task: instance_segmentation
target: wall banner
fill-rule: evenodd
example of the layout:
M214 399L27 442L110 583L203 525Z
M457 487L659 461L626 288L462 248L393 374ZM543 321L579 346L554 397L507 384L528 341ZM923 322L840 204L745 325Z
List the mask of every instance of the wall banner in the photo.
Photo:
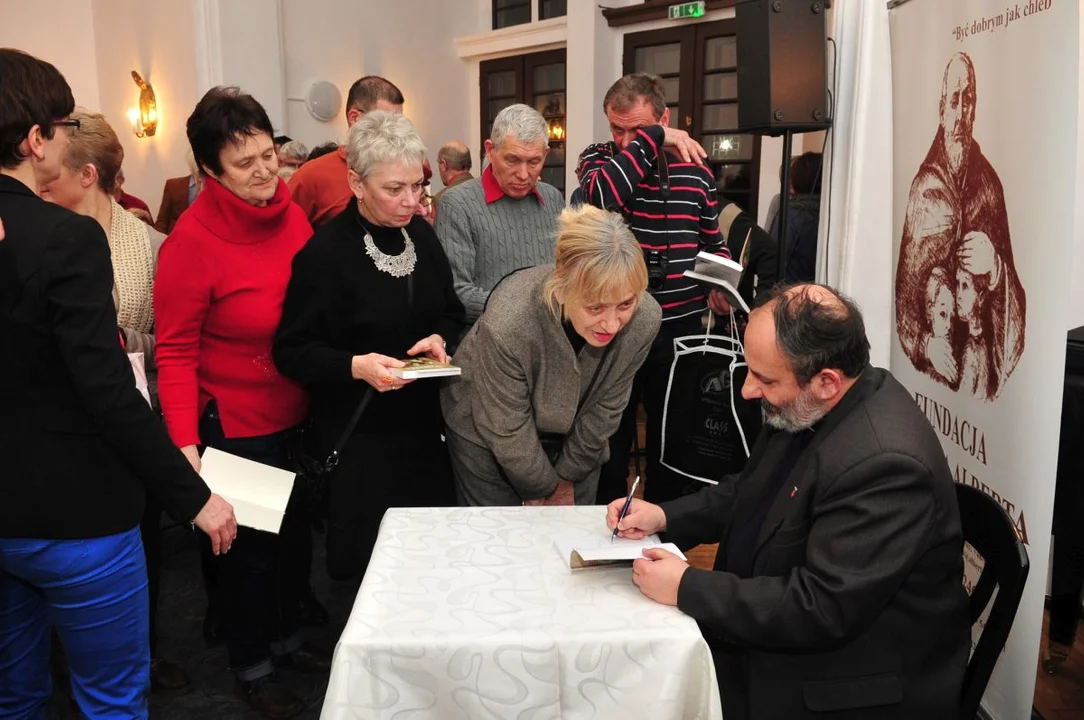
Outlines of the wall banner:
M895 310L891 370L909 390L938 433L957 482L980 488L999 502L1017 524L1027 543L1032 570L1011 635L982 702L991 717L1008 720L1030 717L1041 628L1059 435L1076 197L1079 65L1079 10L1077 0L912 0L890 6L893 100ZM967 583L977 578L977 557L966 561Z

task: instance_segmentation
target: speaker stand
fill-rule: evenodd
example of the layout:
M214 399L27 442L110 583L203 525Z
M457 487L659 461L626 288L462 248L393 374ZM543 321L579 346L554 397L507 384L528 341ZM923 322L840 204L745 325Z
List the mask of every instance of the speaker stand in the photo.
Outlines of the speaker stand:
M788 213L790 197L790 177L791 173L793 130L788 129L783 131L782 167L781 180L780 202L778 212L778 249L777 258L778 270L777 281L786 283L791 248L786 241L787 235Z

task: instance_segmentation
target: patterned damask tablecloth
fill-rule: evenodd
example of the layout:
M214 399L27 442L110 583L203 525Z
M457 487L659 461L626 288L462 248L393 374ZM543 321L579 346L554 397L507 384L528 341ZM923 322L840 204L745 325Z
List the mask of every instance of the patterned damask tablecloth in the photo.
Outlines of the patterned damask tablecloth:
M606 532L603 507L468 508L391 509L384 518L376 548L347 625L337 647L321 718L477 720L512 718L523 720L598 718L668 720L722 718L712 656L694 621L675 608L660 605L640 595L627 568L569 573L553 545L554 538L590 538Z

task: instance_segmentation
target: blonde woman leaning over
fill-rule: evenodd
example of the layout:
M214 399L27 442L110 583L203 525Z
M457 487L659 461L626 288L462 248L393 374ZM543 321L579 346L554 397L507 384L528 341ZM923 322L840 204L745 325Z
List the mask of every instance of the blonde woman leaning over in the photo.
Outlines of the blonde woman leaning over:
M608 459L608 440L618 426L631 392L633 377L645 359L661 322L661 308L646 292L647 270L638 244L619 215L588 206L564 211L560 217L554 264L520 271L504 279L493 291L486 310L459 347L453 361L464 370L442 390L442 408L448 428L447 439L460 502L467 505L593 504L601 466Z

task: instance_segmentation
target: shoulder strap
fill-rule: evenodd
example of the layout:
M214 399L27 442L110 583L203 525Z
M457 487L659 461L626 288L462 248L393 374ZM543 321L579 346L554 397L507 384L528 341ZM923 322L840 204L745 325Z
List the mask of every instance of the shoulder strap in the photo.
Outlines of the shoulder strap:
M344 431L335 444L331 452L325 461L324 466L325 471L330 472L337 466L343 449L354 431L361 417L375 392L371 386L366 391L350 419Z
M328 473L337 466L341 453L356 427L367 406L375 393L373 388L369 387L364 394L341 435L335 444L331 452L325 461L324 467ZM408 309L413 309L414 296L413 275L407 275L407 297Z
M483 307L483 314L487 308L489 300L500 285L502 283L511 276L523 270L531 269L531 266L524 266L511 271L503 276L494 286L489 292Z

